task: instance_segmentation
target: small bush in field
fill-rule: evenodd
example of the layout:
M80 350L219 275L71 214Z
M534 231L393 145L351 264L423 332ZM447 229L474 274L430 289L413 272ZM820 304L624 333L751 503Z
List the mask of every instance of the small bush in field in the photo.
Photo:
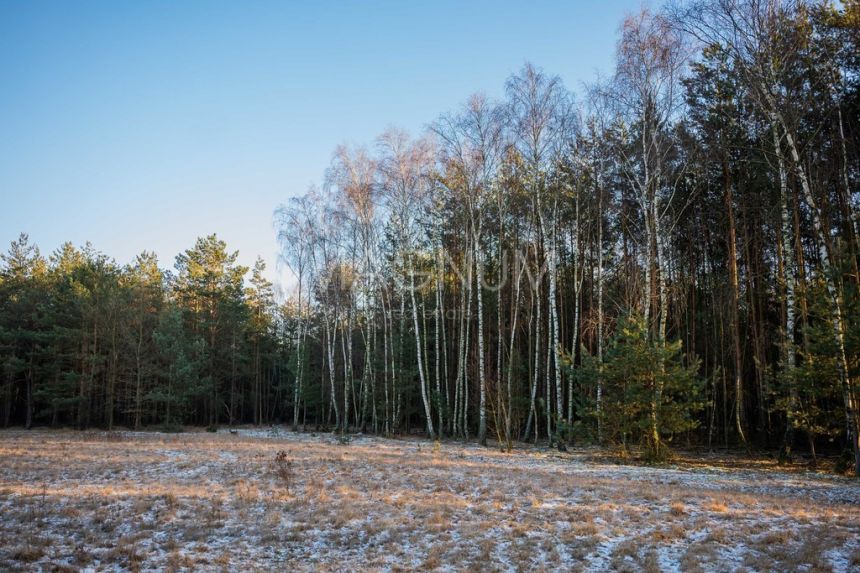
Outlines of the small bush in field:
M293 462L289 459L288 452L284 450L280 450L275 456L274 463L274 470L275 474L281 481L284 485L287 491L289 491L294 477Z

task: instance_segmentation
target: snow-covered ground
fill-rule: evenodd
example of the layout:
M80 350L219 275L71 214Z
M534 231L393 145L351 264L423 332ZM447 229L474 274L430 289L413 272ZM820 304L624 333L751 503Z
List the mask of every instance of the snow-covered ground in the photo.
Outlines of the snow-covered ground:
M298 434L277 428L211 433L162 434L142 432L0 431L0 570L332 570L455 570L714 571L743 570L860 571L860 482L853 479L753 467L727 469L727 464L700 463L669 468L616 465L595 460L594 451L557 452L530 448L510 455L472 445L358 436L344 444L329 434Z

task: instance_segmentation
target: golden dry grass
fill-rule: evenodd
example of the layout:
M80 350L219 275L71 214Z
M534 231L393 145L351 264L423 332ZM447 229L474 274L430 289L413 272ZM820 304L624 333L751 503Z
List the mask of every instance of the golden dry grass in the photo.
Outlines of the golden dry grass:
M593 461L593 453L558 454L532 449L508 455L470 445L359 437L344 446L331 436L245 430L238 434L194 432L178 434L53 431L3 431L0 440L0 570L273 570L584 570L657 571L672 567L696 571L735 569L774 570L851 570L860 560L860 484L841 478L698 465L681 469L630 467Z

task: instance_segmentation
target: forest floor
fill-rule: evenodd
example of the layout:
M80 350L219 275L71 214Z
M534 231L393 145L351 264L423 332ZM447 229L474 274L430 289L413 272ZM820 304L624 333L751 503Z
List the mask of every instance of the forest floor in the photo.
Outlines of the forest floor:
M463 570L788 571L860 571L860 480L801 471L785 472L768 463L739 465L706 458L660 467L613 464L590 449L564 453L534 448L507 454L475 445L355 436L346 444L330 434L296 434L282 428L262 429L243 428L236 433L181 433L0 430L0 570L332 570Z

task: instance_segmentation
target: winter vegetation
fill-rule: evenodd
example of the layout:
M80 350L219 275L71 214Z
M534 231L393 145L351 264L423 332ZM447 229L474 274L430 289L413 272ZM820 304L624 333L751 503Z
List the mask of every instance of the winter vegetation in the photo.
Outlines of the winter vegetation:
M856 571L860 564L860 488L854 479L776 470L774 460L719 455L679 459L670 467L617 465L592 448L563 453L518 444L512 455L461 441L439 445L431 441L354 435L347 442L332 434L294 433L287 428L242 428L235 433L198 431L184 433L16 430L0 431L0 569L60 571L233 571L239 569L306 571L522 570L625 571Z
M276 208L274 218L283 260L295 278L287 297L276 297L261 259L249 270L216 234L200 238L167 268L149 251L123 266L90 245L65 244L45 257L24 233L1 258L0 274L0 426L0 483L0 569L119 569L398 569L849 570L860 568L860 483L860 442L860 3L804 0L682 0L629 15L620 25L614 74L573 92L550 72L530 63L506 80L499 101L477 93L415 135L391 127L371 143L338 147L319 183Z

